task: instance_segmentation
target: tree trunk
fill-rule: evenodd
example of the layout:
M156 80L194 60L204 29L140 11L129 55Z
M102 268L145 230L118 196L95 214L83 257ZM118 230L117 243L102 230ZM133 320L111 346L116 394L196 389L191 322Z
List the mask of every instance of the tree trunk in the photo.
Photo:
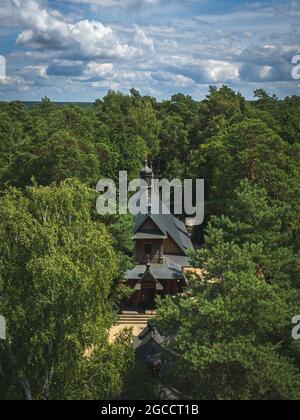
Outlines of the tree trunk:
M30 384L27 378L22 378L20 381L21 384L25 393L26 399L26 400L31 401L33 400L32 395Z
M32 395L31 388L29 380L25 377L24 377L19 380L19 381L23 388L25 394L26 400L30 400L29 401L33 400ZM17 367L17 362L15 357L12 351L11 346L8 342L6 345L7 351L8 352L11 363L14 367Z

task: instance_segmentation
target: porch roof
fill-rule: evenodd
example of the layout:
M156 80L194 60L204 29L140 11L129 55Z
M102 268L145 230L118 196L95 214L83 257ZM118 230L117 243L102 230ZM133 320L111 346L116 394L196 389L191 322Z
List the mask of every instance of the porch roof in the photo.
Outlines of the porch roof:
M181 279L185 278L183 272L182 274L181 266L177 264L173 261L165 257L163 264L151 264L151 271L154 277L158 280ZM129 271L125 275L125 279L130 280L128 279L135 280L141 280L143 277L147 268L146 265L137 265L136 267Z

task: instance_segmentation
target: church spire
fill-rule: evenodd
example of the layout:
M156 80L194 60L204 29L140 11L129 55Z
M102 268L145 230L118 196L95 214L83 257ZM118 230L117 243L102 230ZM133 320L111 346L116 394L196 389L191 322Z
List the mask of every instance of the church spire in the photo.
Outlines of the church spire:
M144 181L146 181L147 186L148 200L148 213L152 212L151 211L151 198L152 188L153 170L148 165L148 161L149 160L145 159L145 164L144 168L140 171L140 179Z
M153 175L153 170L148 165L148 159L145 159L145 165L141 171L140 174L140 178L146 181L149 188L150 185L151 186Z

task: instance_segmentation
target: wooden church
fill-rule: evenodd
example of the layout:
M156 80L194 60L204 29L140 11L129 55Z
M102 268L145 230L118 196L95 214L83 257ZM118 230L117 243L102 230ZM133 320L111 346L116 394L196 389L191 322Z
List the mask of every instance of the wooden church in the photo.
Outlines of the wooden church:
M185 272L190 266L190 261L188 255L188 251L192 250L193 246L190 236L184 223L171 214L152 214L150 210L148 214L140 214L136 217L134 229L134 260L137 264L134 269L127 272L125 276L126 281L134 291L127 305L134 308L140 308L148 310L154 309L155 305L155 300L157 296L175 295L183 292L187 284ZM140 173L141 179L145 180L150 189L154 172L146 165Z

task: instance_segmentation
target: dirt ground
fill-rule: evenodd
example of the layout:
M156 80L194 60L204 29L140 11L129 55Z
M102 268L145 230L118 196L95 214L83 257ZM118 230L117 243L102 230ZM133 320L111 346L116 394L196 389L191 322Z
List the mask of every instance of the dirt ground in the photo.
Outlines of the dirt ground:
M145 325L140 324L138 325L125 325L127 324L118 325L114 326L110 331L110 335L109 336L110 342L113 342L118 334L125 328L132 328L134 337L136 337L144 330L147 325L145 322Z

